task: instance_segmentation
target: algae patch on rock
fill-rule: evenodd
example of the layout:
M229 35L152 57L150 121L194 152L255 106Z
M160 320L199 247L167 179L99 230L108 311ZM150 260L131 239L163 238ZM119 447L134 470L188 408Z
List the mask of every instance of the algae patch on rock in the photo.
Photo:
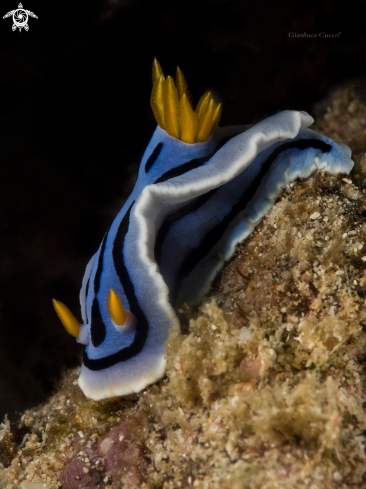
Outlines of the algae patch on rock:
M247 489L341 488L366 487L366 465L365 444L366 422L365 362L366 354L366 201L365 197L366 159L361 138L366 125L361 117L366 109L349 88L337 93L326 116L318 120L318 126L325 133L361 151L355 158L355 170L351 176L332 176L319 172L307 179L289 185L254 233L237 248L235 255L216 280L210 294L195 309L184 305L179 311L183 333L171 332L167 346L167 376L131 400L115 399L97 402L86 399L76 385L78 370L67 372L58 390L45 405L26 411L14 430L6 422L0 430L0 488L13 489L25 481L50 487L110 489L122 488ZM356 136L351 121L355 109L359 115Z

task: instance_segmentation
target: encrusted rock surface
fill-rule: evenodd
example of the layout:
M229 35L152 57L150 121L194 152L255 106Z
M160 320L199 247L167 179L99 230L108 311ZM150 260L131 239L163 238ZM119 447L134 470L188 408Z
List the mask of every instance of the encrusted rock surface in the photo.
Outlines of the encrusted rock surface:
M49 487L104 489L126 488L241 489L313 489L366 487L365 435L366 431L366 202L365 195L366 159L363 135L366 128L366 108L348 87L336 93L324 117L318 119L317 126L321 132L350 145L355 152L355 169L351 175L335 177L319 172L307 180L290 184L251 237L239 246L234 257L218 277L209 296L203 300L198 309L184 307L179 311L184 334L171 333L167 349L168 366L166 377L131 400L117 399L95 402L85 398L76 384L78 371L67 371L58 390L46 405L24 412L18 426L11 429L6 419L0 428L0 489L38 489L39 482Z

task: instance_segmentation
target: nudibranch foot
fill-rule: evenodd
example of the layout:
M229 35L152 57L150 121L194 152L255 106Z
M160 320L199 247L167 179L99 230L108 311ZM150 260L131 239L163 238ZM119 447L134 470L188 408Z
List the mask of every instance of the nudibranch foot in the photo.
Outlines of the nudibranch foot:
M100 365L95 361L91 364L84 350L84 356L78 383L80 387L86 396L94 400L98 400L111 397L122 396L139 392L150 385L156 382L164 376L166 367L165 350L165 344L166 340L160 343L156 340L145 345L144 354L142 357L138 355L125 362L118 362L103 369L103 358Z
M193 303L207 293L216 274L233 254L237 244L249 235L271 207L285 186L298 178L307 178L318 169L334 174L348 174L353 166L350 149L307 129L314 121L306 112L283 111L251 126L217 128L222 107L214 101L211 93L204 93L194 111L183 74L178 68L175 83L171 77L165 78L158 62L154 61L151 103L158 125L142 158L135 187L104 237L98 250L87 265L80 294L80 300L84 325L80 327L70 311L55 307L66 329L85 345L79 384L85 395L95 400L138 392L162 377L165 371L165 345L171 328L179 331L179 323L174 309L185 302Z

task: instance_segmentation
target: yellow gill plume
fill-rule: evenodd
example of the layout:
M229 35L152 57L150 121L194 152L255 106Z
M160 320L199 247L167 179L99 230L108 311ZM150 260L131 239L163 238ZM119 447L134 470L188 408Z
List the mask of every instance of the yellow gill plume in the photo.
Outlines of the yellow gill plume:
M219 121L221 117L222 111L222 105L220 102L216 107L212 121L211 126L211 130L210 134L212 134L214 132L218 125Z
M175 78L175 82L176 88L177 86L179 101L182 97L185 93L188 97L189 101L191 101L190 98L190 93L188 89L188 86L183 73L179 67L177 67L176 72Z
M180 139L181 133L180 127L179 106L179 101L177 88L175 86L174 81L169 75L163 84L165 84L164 91L164 116L165 128L168 133L175 138Z
M152 72L152 81L153 85L159 77L163 75L163 72L161 66L156 58L155 57L153 61Z
M65 304L54 299L53 300L53 305L56 312L63 325L68 333L77 338L79 337L80 325L78 321Z
M165 79L163 75L159 75L156 79L153 85L150 101L150 104L154 114L156 120L159 126L163 129L165 129L164 114L164 97Z
M191 102L191 97L183 72L177 66L175 81L169 76L165 79L163 72L159 63L155 58L153 62L152 71L153 86L150 101L155 118L158 124L161 128L166 130L168 134L184 142L192 144L198 142L205 142L214 131L218 125L222 110L221 104L217 104L213 99L211 92L206 92L201 98L194 112Z
M197 141L198 125L198 121L186 94L187 93L183 93L179 104L181 127L181 140L188 143L193 143Z
M197 116L197 119L200 120L205 112L209 103L213 98L211 92L208 91L201 97L197 105L195 112Z
M126 322L127 314L123 306L120 298L116 292L112 289L110 289L107 304L110 315L114 323L121 326Z
M201 117L199 120L199 130L197 136L197 141L202 142L207 140L211 132L212 124L214 115L216 108L215 103L213 99L211 99L207 106L203 109Z

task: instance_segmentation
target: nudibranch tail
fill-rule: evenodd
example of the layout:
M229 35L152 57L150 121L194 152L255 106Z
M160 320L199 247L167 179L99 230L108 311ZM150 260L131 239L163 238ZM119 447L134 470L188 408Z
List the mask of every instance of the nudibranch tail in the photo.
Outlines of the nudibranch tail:
M158 125L170 135L181 141L191 144L198 142L205 142L214 131L218 125L221 114L221 104L217 105L213 99L211 92L206 92L201 98L194 112L191 103L191 96L183 73L179 67L177 67L175 81L169 76L165 79L160 65L155 57L153 62L152 73L153 86L150 101L153 112Z
M80 333L80 325L75 316L71 312L67 306L61 302L60 302L53 298L53 305L56 312L67 332L76 338L78 338Z
M109 293L108 300L107 304L110 315L114 323L121 326L126 322L127 314L123 306L120 298L116 292L111 288Z

